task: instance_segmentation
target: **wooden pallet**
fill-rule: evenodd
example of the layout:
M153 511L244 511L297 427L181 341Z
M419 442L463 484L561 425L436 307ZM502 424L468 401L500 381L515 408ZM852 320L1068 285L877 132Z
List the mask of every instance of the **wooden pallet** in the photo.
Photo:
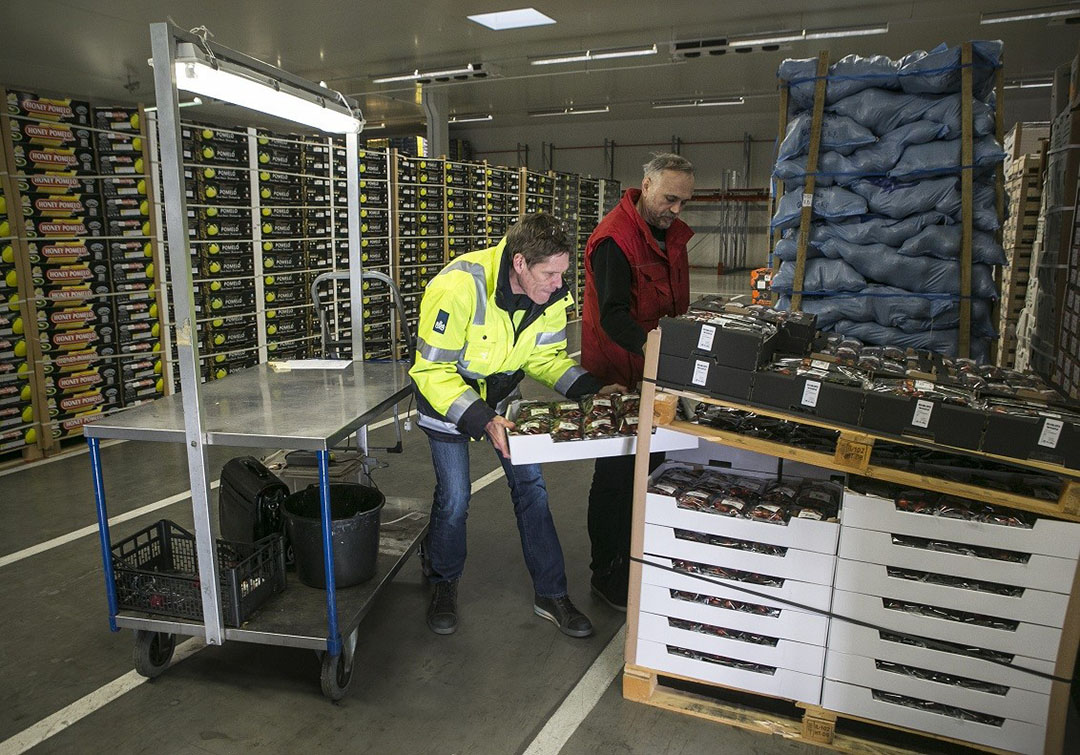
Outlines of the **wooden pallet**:
M778 699L655 671L627 663L623 675L623 695L625 699L743 729L805 743L833 750L860 755L910 755L917 752L925 752L928 740L939 740L967 752L1005 753L1005 751L985 747L943 736L917 731L827 710L816 705L795 702L789 715L765 708L776 708ZM681 680L708 687L710 694L697 694L671 686L670 681ZM860 731L866 731L870 736L858 736L837 730L838 721L858 722ZM902 738L911 747L901 747L882 740ZM762 707L753 707L748 703L758 699Z
M906 436L895 437L878 434L873 431L848 429L815 418L766 407L726 401L693 393L665 388L662 390L696 400L782 419L795 424L807 425L838 431L838 437L834 453L814 451L776 441L763 439L680 420L670 423L672 429L716 440L726 445L831 469L895 483L913 488L935 490L960 497L1028 511L1044 516L1080 521L1080 470L1071 470L1062 465L1034 460L1016 459L978 451L948 447L922 439ZM1062 491L1057 501L1053 502L1018 494L871 463L872 448L879 441L942 450L955 450L958 454L983 458L1017 467L1035 469L1062 477Z

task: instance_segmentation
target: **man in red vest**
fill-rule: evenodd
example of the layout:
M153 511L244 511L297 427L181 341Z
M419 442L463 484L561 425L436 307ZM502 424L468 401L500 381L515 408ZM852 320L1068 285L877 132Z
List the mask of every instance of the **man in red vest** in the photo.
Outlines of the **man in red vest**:
M634 389L643 379L645 337L663 317L685 314L689 305L689 269L686 245L694 232L678 217L694 190L693 164L679 155L658 153L645 166L641 189L627 189L618 205L605 215L589 238L585 252L586 278L583 311L581 364L603 384L615 383ZM588 526L591 543L592 592L615 608L625 611L628 585L630 532L632 515L634 456L597 458L589 497ZM663 454L653 454L649 466L654 469L663 459Z

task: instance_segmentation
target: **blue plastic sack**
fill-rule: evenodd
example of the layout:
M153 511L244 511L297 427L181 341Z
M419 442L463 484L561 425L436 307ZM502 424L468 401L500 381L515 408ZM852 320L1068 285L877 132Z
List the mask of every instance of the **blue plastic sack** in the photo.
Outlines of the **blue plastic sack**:
M918 295L898 288L872 284L858 292L845 293L827 297L803 296L801 310L816 315L818 328L827 328L842 320L857 322L870 322L912 333L943 329L959 328L960 314L959 300L955 298L929 297ZM973 298L971 312L972 334L981 337L994 338L997 334L992 323L992 301ZM777 302L777 309L790 309L790 295L783 295Z
M824 256L831 258L839 257L869 282L885 284L916 293L958 295L960 287L960 264L958 260L943 260L927 256L919 257L907 257L899 255L896 249L883 244L857 245L834 239L820 243L819 248ZM972 296L991 299L996 298L997 292L991 268L982 264L972 264Z
M903 256L930 256L942 259L958 259L960 255L962 236L962 226L958 224L952 225L934 225L928 226L909 238L897 249L897 253ZM1007 258L1004 250L991 233L979 230L973 230L972 241L972 261L980 263L994 265L1007 265Z
M826 103L831 103L867 88L876 86L891 89L899 89L898 73L899 64L886 56L880 55L866 57L848 55L829 66L826 87ZM817 68L817 58L783 60L779 68L778 77L785 82L789 82L789 98L799 109L808 109L812 107L815 88L815 79Z
M939 95L916 95L881 89L876 87L863 90L825 107L827 112L848 117L880 137L906 124L919 120L926 120L944 125L948 131L940 138L951 139L961 137L961 94ZM996 127L993 108L977 99L973 104L973 130L975 136L993 135Z
M830 292L861 291L868 282L843 260L818 258L807 260L804 269L803 291ZM773 290L780 293L793 292L795 263L790 261L784 261L770 284Z
M959 92L962 86L960 46L950 47L942 44L929 52L917 51L903 57L898 67L898 80L904 92L916 94L930 93L935 94ZM972 72L973 94L978 99L983 100L993 88L994 70L1001 65L1002 42L998 40L986 41L973 41L972 46Z
M959 172L961 164L961 139L952 139L911 145L905 149L904 154L892 169L888 171L888 177L902 180L912 180L927 177L936 174ZM974 140L974 165L984 172L1004 160L1005 154L997 140L991 136L985 136Z
M848 117L824 113L822 121L819 154L831 151L845 156L858 148L876 142L878 138L867 129ZM792 120L787 127L785 137L778 150L778 160L784 160L808 153L809 149L812 120L812 113L803 113Z
M899 161L909 146L941 139L946 132L945 126L929 121L921 120L906 124L884 135L874 143L855 150L848 157L832 151L820 155L817 179L823 186L833 184L846 185L865 176L885 176ZM806 155L778 162L774 172L776 177L792 185L804 185L807 160Z
M828 219L848 217L865 214L867 210L866 200L851 192L838 186L815 188L813 199L813 217ZM803 191L797 189L784 193L777 205L777 209L772 221L772 228L788 228L798 225L801 213Z
M875 323L840 320L825 330L856 338L868 344L927 350L955 357L958 350L958 329L944 329L913 333L907 333L897 328L891 328ZM972 358L981 363L988 361L990 348L990 339L973 337L970 343L970 353Z
M897 181L889 179L862 179L854 182L847 188L866 199L870 212L896 219L927 212L940 212L957 220L961 220L962 198L960 179L952 176L911 181ZM979 182L973 185L972 203L974 228L991 232L999 226L996 208L996 196L992 186Z
M853 218L825 223L820 221L812 223L809 237L812 244L830 238L837 238L856 244L880 243L895 247L899 247L908 239L914 236L927 227L939 224L951 224L955 222L952 218L941 213L928 212L898 220L878 217L870 218ZM797 233L797 229L784 230L784 237L794 237Z

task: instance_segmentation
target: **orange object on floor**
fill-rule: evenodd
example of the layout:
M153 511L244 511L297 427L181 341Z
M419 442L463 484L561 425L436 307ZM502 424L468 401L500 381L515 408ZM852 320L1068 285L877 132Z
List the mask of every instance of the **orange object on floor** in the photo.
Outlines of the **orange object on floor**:
M767 267L763 267L752 270L750 274L751 294L751 300L753 304L770 304L771 286L772 268Z

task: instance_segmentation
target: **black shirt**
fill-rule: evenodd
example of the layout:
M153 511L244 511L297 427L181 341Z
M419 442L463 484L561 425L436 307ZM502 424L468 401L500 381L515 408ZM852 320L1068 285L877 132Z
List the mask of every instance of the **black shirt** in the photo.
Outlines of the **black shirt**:
M597 296L601 328L614 342L626 350L643 356L647 335L643 329L630 314L632 273L629 262L623 251L613 239L609 237L600 242L592 252L592 266ZM648 225L652 234L663 249L667 230Z

